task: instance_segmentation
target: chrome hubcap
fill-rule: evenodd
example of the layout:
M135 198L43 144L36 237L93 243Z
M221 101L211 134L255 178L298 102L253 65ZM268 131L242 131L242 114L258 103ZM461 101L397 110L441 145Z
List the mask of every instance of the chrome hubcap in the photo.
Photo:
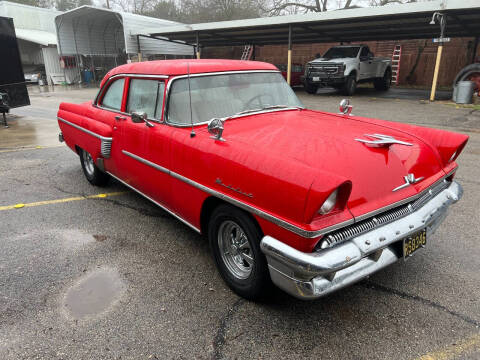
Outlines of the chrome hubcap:
M239 279L246 279L251 274L254 264L254 259L251 247L247 237L243 229L235 222L230 220L226 220L220 225L218 233L218 244L222 260L232 275Z
M93 159L89 153L85 151L84 152L84 156L83 156L85 168L87 173L90 175L93 175L94 173L94 163Z

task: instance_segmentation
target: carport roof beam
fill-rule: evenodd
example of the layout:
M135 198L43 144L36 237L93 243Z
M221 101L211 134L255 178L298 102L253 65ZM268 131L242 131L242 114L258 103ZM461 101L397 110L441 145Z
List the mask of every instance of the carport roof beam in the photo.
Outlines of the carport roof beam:
M473 37L480 34L480 2L476 0L434 0L432 1L364 8L360 8L305 14L196 24L172 26L167 28L153 27L141 29L138 33L165 37L169 39L195 43L197 33L202 37L202 46L217 46L251 44L265 45L274 44L287 44L288 27L292 27L295 43L312 43L336 41L341 42L379 40L424 39L438 36L429 23L433 12L441 12L449 16L458 18L458 22L449 24L446 35L450 37ZM232 41L227 41L227 36Z

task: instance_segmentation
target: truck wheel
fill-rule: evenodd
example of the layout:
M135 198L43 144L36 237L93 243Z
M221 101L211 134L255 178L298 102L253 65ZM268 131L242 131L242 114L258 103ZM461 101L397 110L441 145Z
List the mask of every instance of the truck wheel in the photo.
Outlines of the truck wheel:
M79 154L83 172L88 181L93 185L98 186L103 186L107 184L109 180L109 175L101 171L96 165L91 155L86 151L82 149L79 149Z
M354 95L354 94L356 90L357 83L356 82L355 75L352 75L348 76L343 88L343 91L345 95L350 96Z
M316 94L316 93L318 89L318 85L308 83L307 81L304 85L304 87L307 93L312 94Z
M208 236L210 245L216 265L223 279L230 288L239 295L247 299L254 300L264 297L271 288L271 282L265 257L259 247L262 236L261 232L248 214L237 208L225 204L217 207L210 218L208 228Z
M390 69L386 69L384 76L382 78L378 78L374 80L374 86L377 91L385 91L389 89L391 85L392 79L392 73Z

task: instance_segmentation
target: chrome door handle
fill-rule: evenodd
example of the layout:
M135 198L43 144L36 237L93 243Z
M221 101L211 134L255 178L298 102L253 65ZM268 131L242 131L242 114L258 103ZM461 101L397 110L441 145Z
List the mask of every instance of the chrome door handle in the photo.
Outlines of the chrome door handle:
M121 116L115 116L115 120L120 121L125 120L128 118Z

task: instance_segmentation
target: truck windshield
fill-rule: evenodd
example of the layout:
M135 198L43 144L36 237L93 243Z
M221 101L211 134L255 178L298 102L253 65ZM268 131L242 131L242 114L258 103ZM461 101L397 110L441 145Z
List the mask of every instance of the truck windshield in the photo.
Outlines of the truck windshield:
M353 47L333 47L331 48L325 53L324 58L330 59L347 58L356 58L360 48L359 46L355 46Z
M303 106L295 94L280 73L255 72L251 73L239 73L199 76L191 76L190 81L190 95L189 90L188 78L175 79L171 85L168 103L168 122L173 124L184 125L203 123L213 118L223 118L238 114L242 112L247 113L251 110L269 110ZM190 113L190 96L192 108Z

